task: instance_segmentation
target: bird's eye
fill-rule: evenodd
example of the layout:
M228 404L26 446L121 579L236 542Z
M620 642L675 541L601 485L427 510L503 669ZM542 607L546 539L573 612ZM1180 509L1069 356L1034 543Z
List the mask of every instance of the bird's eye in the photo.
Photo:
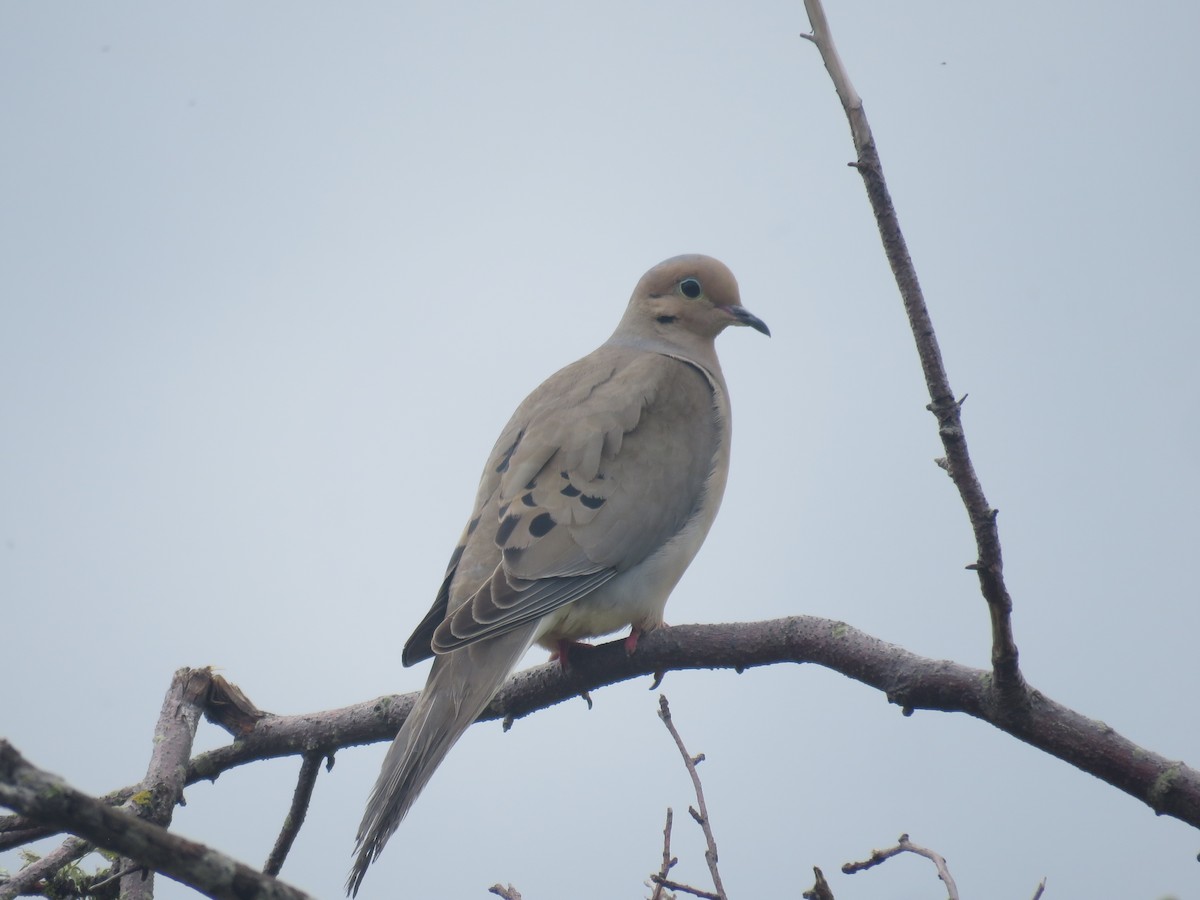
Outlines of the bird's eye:
M687 278L680 282L679 287L680 291L687 297L693 299L698 298L702 292L702 288L700 282L694 278Z

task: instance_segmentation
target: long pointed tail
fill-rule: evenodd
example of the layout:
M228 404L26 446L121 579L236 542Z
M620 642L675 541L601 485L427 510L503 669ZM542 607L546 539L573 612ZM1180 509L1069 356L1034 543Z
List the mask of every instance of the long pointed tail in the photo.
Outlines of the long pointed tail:
M463 648L435 659L427 684L388 751L357 834L356 859L346 884L348 895L355 897L370 864L375 861L440 763L464 731L474 722L532 642L535 624Z

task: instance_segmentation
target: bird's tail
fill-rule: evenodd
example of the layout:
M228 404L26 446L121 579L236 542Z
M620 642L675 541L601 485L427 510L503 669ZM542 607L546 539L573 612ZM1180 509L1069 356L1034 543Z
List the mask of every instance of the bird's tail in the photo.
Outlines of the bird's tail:
M390 747L357 833L356 858L346 885L348 895L355 897L370 863L374 862L440 763L464 731L475 721L532 642L536 623L468 646L436 658L426 686Z

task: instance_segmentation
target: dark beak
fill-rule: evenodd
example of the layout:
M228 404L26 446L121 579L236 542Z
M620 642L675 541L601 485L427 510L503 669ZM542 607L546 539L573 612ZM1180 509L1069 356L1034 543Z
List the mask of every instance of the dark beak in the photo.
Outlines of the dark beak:
M740 305L722 306L722 309L733 318L735 324L750 327L769 337L771 333L768 327L763 321Z

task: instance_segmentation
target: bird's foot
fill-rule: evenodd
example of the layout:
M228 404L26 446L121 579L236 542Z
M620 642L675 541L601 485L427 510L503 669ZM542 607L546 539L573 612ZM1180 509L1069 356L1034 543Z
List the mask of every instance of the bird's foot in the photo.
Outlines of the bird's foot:
M632 655L636 650L641 636L651 629L640 629L635 626L631 626L630 634L624 640L624 644L627 655ZM664 621L655 627L665 628L669 627Z
M566 640L560 640L556 642L555 649L551 652L550 661L558 661L564 674L570 667L570 656L572 652L579 648L591 648L592 645L585 642Z
M624 640L624 646L627 655L632 655L636 650L640 638L643 632L635 627L631 627L630 633Z

